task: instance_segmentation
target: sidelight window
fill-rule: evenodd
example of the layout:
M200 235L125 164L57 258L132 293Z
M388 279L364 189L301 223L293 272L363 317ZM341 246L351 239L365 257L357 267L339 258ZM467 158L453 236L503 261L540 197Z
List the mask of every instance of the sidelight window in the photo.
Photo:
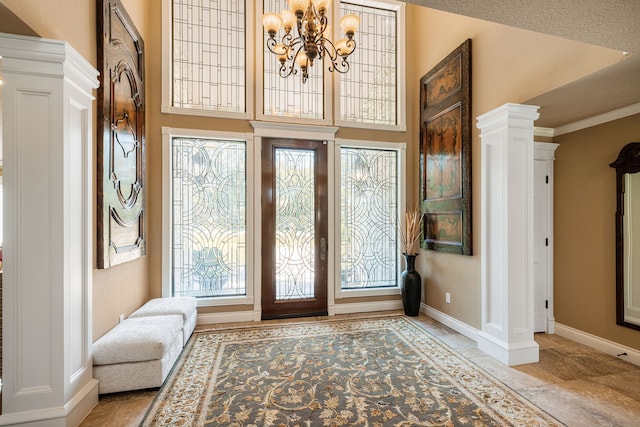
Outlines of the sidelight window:
M170 239L166 252L167 264L165 292L173 296L194 296L200 298L226 299L228 304L246 302L252 293L248 288L248 262L247 191L247 140L214 135L171 135L172 131L164 129L168 160L166 185L169 190L166 211L170 220L164 235Z
M340 287L341 291L371 289L397 288L400 262L399 257L400 253L397 236L399 206L403 205L400 189L403 181L400 172L400 164L404 161L403 153L398 144L381 147L373 145L371 146L344 145L340 146L340 277Z

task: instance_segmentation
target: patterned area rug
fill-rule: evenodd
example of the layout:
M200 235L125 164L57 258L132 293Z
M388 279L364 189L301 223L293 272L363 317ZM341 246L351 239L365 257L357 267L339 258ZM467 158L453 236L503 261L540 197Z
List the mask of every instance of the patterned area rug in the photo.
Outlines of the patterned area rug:
M196 332L142 422L142 426L306 426L504 426L557 426L559 422L439 341L410 319L395 316L350 320L333 320Z

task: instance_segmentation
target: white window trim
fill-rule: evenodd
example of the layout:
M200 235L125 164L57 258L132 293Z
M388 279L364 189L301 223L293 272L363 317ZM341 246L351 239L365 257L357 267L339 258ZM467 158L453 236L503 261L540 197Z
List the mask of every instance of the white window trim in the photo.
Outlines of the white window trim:
M254 59L254 45L251 41L253 37L251 25L254 21L254 12L253 1L245 0L245 19L246 23L245 52L245 61L246 65L245 74L245 112L241 113L176 107L172 105L172 65L173 61L172 50L172 8L173 0L162 0L162 99L161 112L165 113L198 116L243 119L252 120L254 108L253 100L255 68Z
M397 15L397 59L396 70L397 76L396 103L397 125L390 125L349 121L340 119L340 86L338 73L333 73L335 93L334 105L335 119L335 125L340 127L361 128L381 130L401 131L403 132L407 130L406 119L406 20L405 15L406 3L393 0L344 0L351 3L369 7L376 7L382 9L396 11ZM333 18L334 22L339 22L339 7L335 7L333 13ZM334 26L334 38L340 36L338 26ZM356 42L358 32L356 32Z
M246 183L247 187L246 226L246 296L198 298L198 307L233 305L254 305L254 273L255 248L254 239L255 234L253 217L255 210L255 170L253 133L226 132L162 127L162 141L163 163L162 191L163 197L162 214L162 297L171 297L172 257L172 232L173 214L172 185L172 162L171 141L173 137L222 139L227 140L241 141L246 143Z
M318 126L252 121L251 124L254 129L255 161L255 178L254 188L260 189L262 172L261 167L261 154L262 138L281 138L284 134L287 138L296 139L316 140L327 141L327 182L329 194L335 189L336 185L334 160L335 138L338 127ZM335 278L335 265L333 257L329 257L327 268L327 304L331 315L331 309L335 304L334 287L331 280ZM254 219L256 223L254 227L255 237L254 249L255 253L260 254L262 249L261 232L262 234L261 223L262 213L260 199L255 204ZM255 301L254 308L255 312L261 312L261 257L255 257L254 271L255 291ZM329 197L327 210L328 214L328 230L336 229L334 198ZM329 232L328 239L329 253L333 252L336 242Z
M401 257L398 257L398 274L396 287L359 289L341 289L341 227L341 214L340 210L341 202L341 186L339 180L341 165L341 147L351 147L377 149L389 149L398 151L398 218L404 222L404 213L406 206L406 143L340 139L335 139L334 162L335 172L334 199L333 203L335 223L333 240L336 242L333 260L334 267L333 274L334 290L336 299L356 297L364 297L397 295L401 293L400 283L401 275Z
M332 98L332 82L331 78L333 73L328 72L326 65L324 68L323 89L324 93L323 100L324 117L320 119L268 115L264 114L264 63L265 59L264 54L264 31L261 19L256 19L255 36L256 53L254 57L256 61L255 73L256 91L256 119L261 121L272 122L278 122L309 125L330 125L333 123ZM256 0L256 17L262 17L264 10L264 0ZM310 74L311 73L321 68L318 63L309 69ZM301 78L300 75L286 77L289 78ZM268 60L275 60L275 57L267 57ZM281 11L270 11L278 14Z

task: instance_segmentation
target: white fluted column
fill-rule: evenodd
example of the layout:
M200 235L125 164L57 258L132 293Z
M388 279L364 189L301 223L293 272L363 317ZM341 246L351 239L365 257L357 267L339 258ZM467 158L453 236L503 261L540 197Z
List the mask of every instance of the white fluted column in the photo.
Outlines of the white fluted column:
M539 361L539 348L533 337L533 285L533 214L534 121L539 117L537 106L506 104L476 118L481 134L481 294L482 298L481 321L482 328L478 336L478 348L509 366Z

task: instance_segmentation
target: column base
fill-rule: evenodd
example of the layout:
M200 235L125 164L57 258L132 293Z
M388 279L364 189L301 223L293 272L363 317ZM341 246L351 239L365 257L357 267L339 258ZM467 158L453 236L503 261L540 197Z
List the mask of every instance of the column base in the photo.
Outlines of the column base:
M12 426L19 425L23 427L58 427L75 426L79 425L82 421L98 403L99 398L98 391L98 381L92 378L67 404L62 407L57 407L45 408L13 413L7 413L0 415L0 426Z
M479 349L508 366L512 366L531 363L535 363L539 361L539 346L534 340L514 343L507 343L494 337L484 331L480 331L477 336L477 343Z

